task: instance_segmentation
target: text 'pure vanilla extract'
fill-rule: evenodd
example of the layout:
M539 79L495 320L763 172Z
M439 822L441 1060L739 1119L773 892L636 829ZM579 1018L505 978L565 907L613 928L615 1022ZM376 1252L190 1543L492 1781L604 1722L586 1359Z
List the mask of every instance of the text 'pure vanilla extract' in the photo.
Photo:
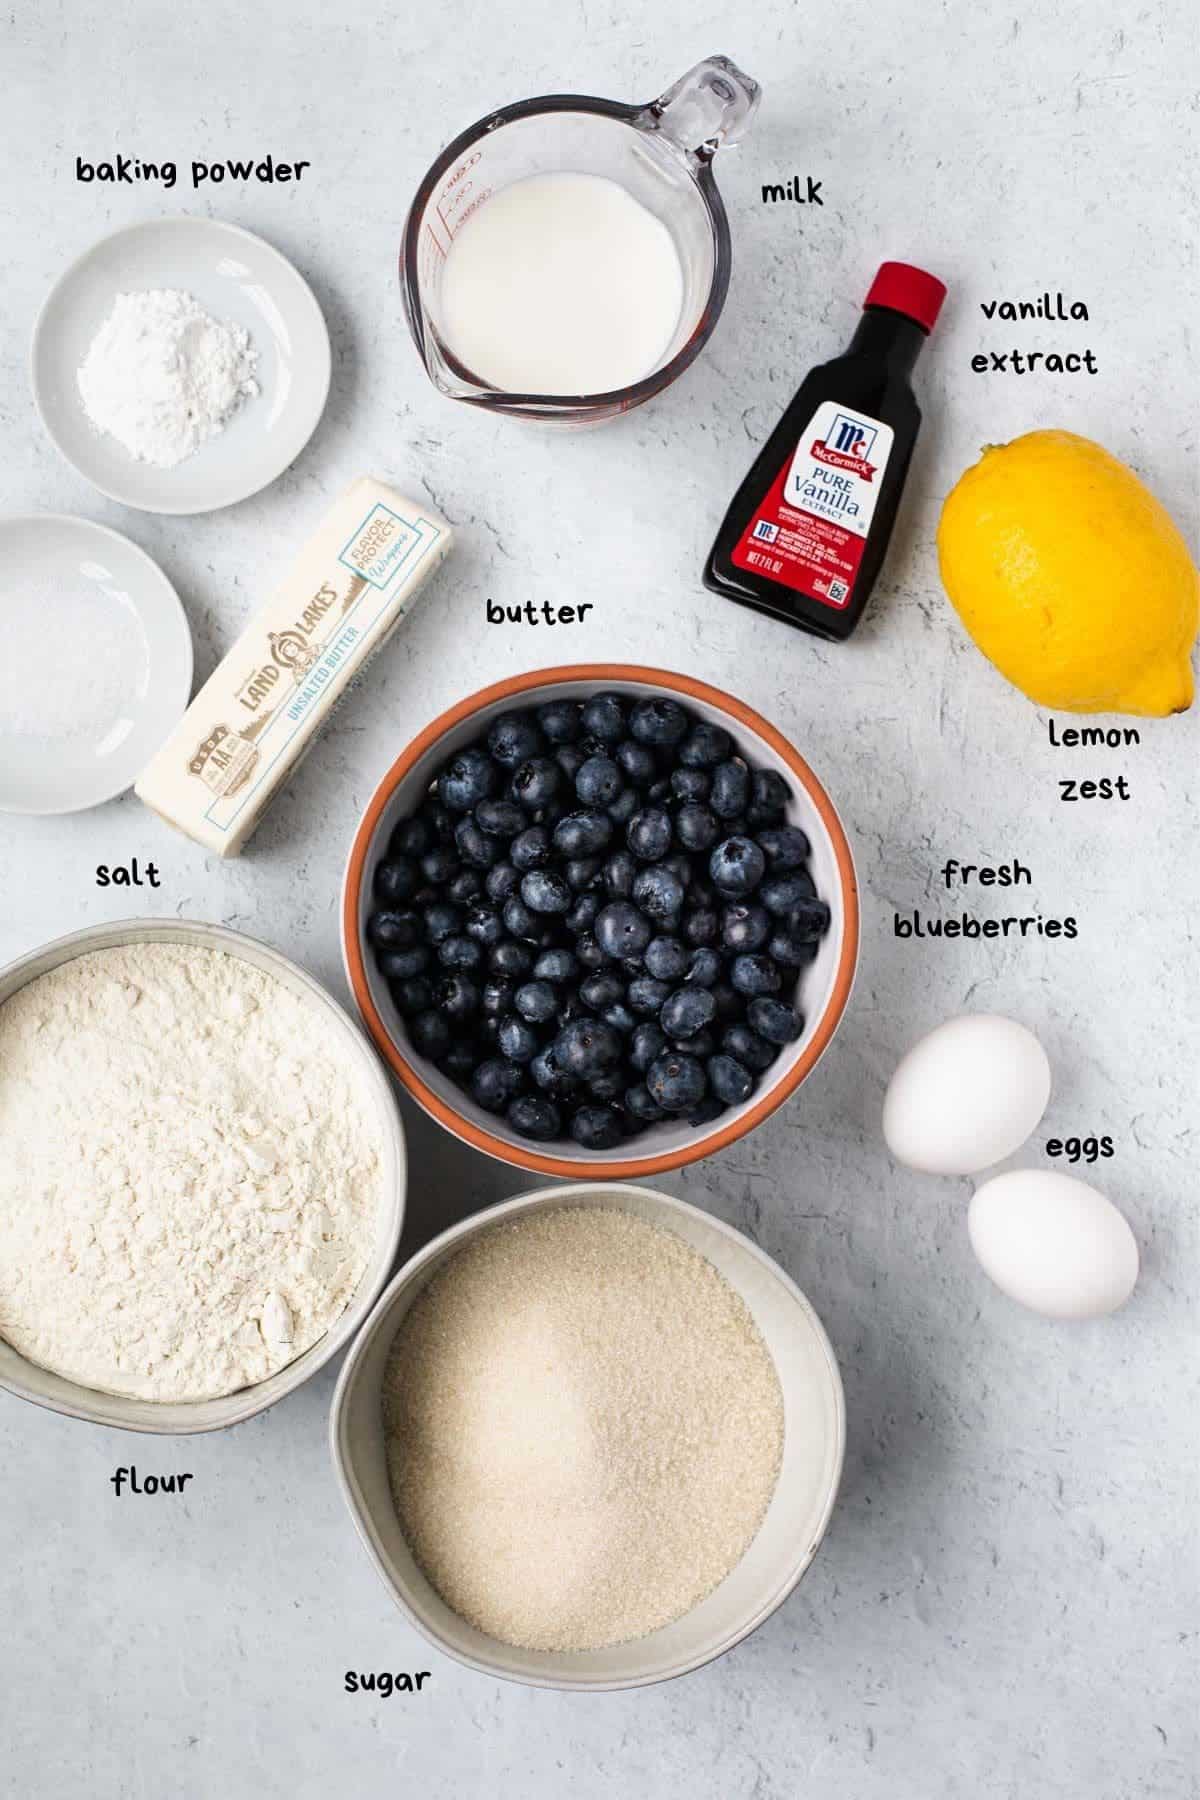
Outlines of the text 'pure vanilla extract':
M921 418L910 380L916 358L939 313L946 291L939 279L905 263L884 262L867 294L862 318L845 354L811 371L735 495L705 566L704 581L711 590L826 638L847 638L859 621L886 552Z

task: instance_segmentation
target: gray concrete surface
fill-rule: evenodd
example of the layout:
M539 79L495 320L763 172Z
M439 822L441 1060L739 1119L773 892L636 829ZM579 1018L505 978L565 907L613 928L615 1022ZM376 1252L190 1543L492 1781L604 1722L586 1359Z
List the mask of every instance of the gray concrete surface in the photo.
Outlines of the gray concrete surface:
M825 779L856 839L866 906L862 972L844 1029L801 1095L748 1141L666 1185L749 1231L808 1290L831 1332L845 1375L851 1432L844 1490L827 1543L800 1591L748 1643L719 1664L664 1689L591 1700L492 1684L429 1651L394 1611L342 1513L325 1446L331 1375L244 1427L206 1440L145 1442L64 1420L0 1393L0 1789L20 1799L383 1796L688 1800L1181 1800L1195 1791L1196 1447L1195 1029L1184 971L1194 966L1196 734L1190 719L1145 724L1137 748L1083 753L1049 748L1045 716L1004 684L965 640L938 587L932 542L941 498L982 444L1047 424L1093 434L1147 477L1195 541L1194 45L1181 1L1131 12L1109 0L984 8L909 0L863 8L561 5L303 8L214 0L202 10L61 0L5 18L0 411L4 507L78 512L122 528L161 562L185 599L204 676L259 598L270 570L346 480L369 469L428 496L462 529L457 557L279 802L243 860L222 867L125 799L82 817L0 821L0 958L130 905L92 882L97 862L156 858L165 882L145 910L221 920L279 944L342 994L335 897L353 824L382 769L433 713L501 672L612 655L687 669L734 690L789 732ZM598 434L542 436L441 401L426 382L404 328L393 265L413 184L448 136L494 104L557 88L646 99L711 50L728 51L765 84L757 128L718 168L735 235L735 271L727 312L706 356L664 399ZM334 335L334 385L325 421L293 470L252 502L205 518L142 517L102 500L63 464L37 427L25 372L29 331L41 298L67 261L117 224L208 207L276 242L313 281ZM927 416L886 577L853 645L832 648L705 596L697 570L728 495L807 367L843 345L874 267L886 255L922 262L947 279L952 298L918 377ZM1049 1115L1021 1161L1043 1162L1046 1136L1110 1132L1117 1152L1097 1176L1133 1222L1145 1259L1139 1290L1119 1317L1071 1329L1024 1315L987 1285L965 1240L966 1182L928 1180L891 1167L878 1133L882 1088L901 1051L924 1029L965 1007L1009 1011L1043 1034L1057 1077ZM311 158L301 188L103 189L75 185L74 156ZM470 1155L411 1111L411 1242L525 1182ZM1078 941L899 943L892 911L964 906L1078 917ZM946 858L1030 865L1029 903L942 893L937 872ZM1096 350L1096 376L972 374L972 354L1015 346ZM583 627L487 627L487 596L593 600ZM989 324L979 302L1052 290L1089 306L1088 325ZM115 1499L107 1477L131 1459L144 1471L193 1470L185 1502ZM343 1692L346 1669L432 1669L422 1695L381 1700ZM1058 778L1122 774L1129 803L1063 806ZM823 181L824 209L762 205L760 185L796 173Z

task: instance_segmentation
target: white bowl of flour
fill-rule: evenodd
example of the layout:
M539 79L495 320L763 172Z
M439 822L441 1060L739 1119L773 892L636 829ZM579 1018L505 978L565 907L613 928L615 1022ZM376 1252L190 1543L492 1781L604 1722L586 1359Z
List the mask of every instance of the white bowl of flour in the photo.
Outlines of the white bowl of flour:
M393 1092L367 1041L321 987L287 958L241 934L202 924L150 919L112 923L73 934L24 957L0 973L0 1384L24 1398L93 1422L170 1435L219 1429L261 1412L315 1374L356 1333L394 1264L403 1220L406 1167L404 1138Z

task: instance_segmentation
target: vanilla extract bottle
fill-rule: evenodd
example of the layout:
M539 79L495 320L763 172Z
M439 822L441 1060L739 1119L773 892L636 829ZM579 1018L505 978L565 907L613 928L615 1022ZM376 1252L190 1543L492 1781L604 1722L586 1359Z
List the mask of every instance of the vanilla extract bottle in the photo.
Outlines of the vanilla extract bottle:
M847 639L860 620L887 550L921 417L910 379L917 358L938 316L946 291L939 279L906 263L884 262L867 294L862 317L846 352L810 372L734 496L705 565L703 581L712 591L828 639Z

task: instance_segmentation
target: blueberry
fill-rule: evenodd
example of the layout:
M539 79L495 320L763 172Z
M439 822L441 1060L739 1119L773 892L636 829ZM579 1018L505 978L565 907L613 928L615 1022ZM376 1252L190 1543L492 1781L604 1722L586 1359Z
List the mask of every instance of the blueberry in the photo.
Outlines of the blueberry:
M625 779L636 787L647 787L657 776L657 763L653 752L643 744L627 738L618 746L615 753L615 760Z
M731 969L731 979L734 987L744 995L754 997L777 993L783 984L780 971L768 957L758 953L739 954L734 960Z
M414 1047L420 1055L435 1061L449 1049L452 1036L449 1025L438 1011L431 1009L416 1014L409 1022L408 1028Z
M616 744L626 733L625 706L621 696L611 692L602 692L592 696L584 705L582 711L582 724L585 732L607 743Z
M520 1066L497 1056L478 1063L471 1079L471 1092L478 1105L489 1112L501 1113L524 1086L524 1071Z
M374 878L374 889L379 898L390 903L399 903L410 899L420 885L421 868L410 857L400 856L381 862L376 868Z
M463 975L453 974L439 983L436 992L436 1002L438 1009L450 1020L460 1022L470 1019L478 1011L480 1000L480 989Z
M626 1111L636 1121L643 1123L652 1123L662 1119L665 1115L662 1108L655 1102L644 1083L640 1083L626 1090L623 1103Z
M751 1070L760 1073L768 1069L777 1056L777 1049L746 1024L740 1022L729 1025L720 1039L725 1052Z
M519 885L521 871L510 861L503 861L496 864L489 870L485 880L485 891L490 899L500 904L510 896Z
M723 978L714 983L711 989L716 1005L718 1022L726 1024L733 1020L741 1018L745 1003L744 997L739 994L728 981Z
M734 903L726 907L722 919L722 941L727 949L736 952L757 950L763 946L772 931L771 920L764 907L758 904Z
M766 856L769 867L776 872L799 868L807 862L811 852L811 845L805 833L797 827L782 825L763 829L758 834L758 841Z
M457 753L443 769L438 780L438 796L448 811L459 813L469 812L483 800L495 794L500 786L500 770L485 751L477 747L470 747Z
M605 813L592 804L565 816L555 827L553 837L554 848L564 857L575 858L594 855L607 847L612 835L612 823Z
M640 869L633 883L632 898L641 910L655 922L670 924L678 915L684 902L684 887L678 876L660 863Z
M407 948L418 942L423 933L423 924L420 915L411 910L383 910L373 914L368 923L368 937L373 944L399 949Z
M437 784L435 783L422 805L420 812L421 821L426 826L432 840L429 847L439 843L448 843L452 835L454 818L452 813L445 807L437 797Z
M607 954L598 941L593 932L585 929L575 940L575 954L580 964L589 969L596 969L602 967L609 960Z
M567 1100L576 1093L578 1084L574 1078L563 1071L557 1061L552 1043L538 1051L528 1066L533 1080L545 1092L553 1098Z
M729 733L720 727L705 721L695 724L679 746L679 761L686 768L711 768L728 758L733 748Z
M590 1079L586 1084L589 1094L603 1103L614 1101L622 1096L626 1079L621 1067L617 1066Z
M533 965L535 953L531 945L523 939L510 938L492 947L489 958L489 967L498 975L519 980L530 973Z
M581 732L581 708L579 702L568 700L558 700L545 703L536 709L536 719L545 738L556 745L572 744Z
M642 973L630 980L626 993L626 1002L633 1012L646 1018L657 1018L662 1005L669 996L671 988L669 983Z
M586 759L584 752L574 743L560 745L554 752L554 759L569 783L573 784L579 770Z
M434 833L431 825L419 817L412 817L399 823L392 832L388 846L388 855L418 858L431 848L434 840Z
M533 757L523 762L513 776L510 785L510 793L528 811L535 811L544 807L554 799L562 783L561 770L556 762L546 757Z
M543 824L536 824L528 827L516 835L509 846L509 857L513 866L522 874L544 866L550 861L552 853L550 835Z
M470 973L481 968L484 960L483 946L473 938L457 932L444 938L437 947L437 956L442 966L449 970Z
M606 955L616 959L640 956L652 937L652 926L644 914L628 901L618 900L603 907L596 919L595 936L600 947Z
M691 858L682 850L673 852L661 860L661 867L675 875L685 889L689 889L693 879L693 867Z
M651 1065L646 1075L646 1085L653 1100L667 1112L683 1112L696 1105L705 1094L706 1078L702 1065L694 1057L671 1049L659 1056Z
M749 1069L728 1054L718 1054L710 1057L707 1066L708 1082L714 1096L727 1105L739 1105L751 1096L756 1084L756 1079Z
M398 1012L404 1017L429 1010L433 1005L435 996L432 983L423 976L413 978L391 984L390 991Z
M637 811L627 825L626 837L629 847L638 858L644 861L657 861L668 853L672 839L672 828L670 816L660 808L650 807Z
M781 1046L799 1039L803 1029L803 1020L793 1007L773 998L759 997L751 1001L747 1009L747 1017L750 1027L770 1043Z
M447 884L446 893L449 899L458 904L467 904L482 892L483 884L482 877L476 869L460 869Z
M785 924L786 934L795 941L801 943L815 942L827 931L830 921L830 909L824 901L814 898L805 898L788 913Z
M542 733L533 718L525 712L508 712L497 716L490 727L487 737L487 746L493 759L508 769L515 769L525 760L536 755L543 747Z
M529 1022L515 1013L510 1013L500 1019L497 1037L498 1045L503 1055L513 1062L527 1063L540 1047L538 1034Z
M597 755L588 758L581 767L575 779L575 789L579 799L586 806L606 806L616 799L625 784L617 763L607 756Z
M694 1127L700 1127L711 1122L721 1115L725 1109L725 1103L713 1094L707 1094L701 1100L687 1115L687 1122Z
M625 1001L616 1001L601 1010L600 1017L616 1031L624 1036L630 1034L635 1028L638 1021L636 1016Z
M709 859L709 873L714 884L722 894L734 898L741 898L751 893L761 880L765 870L765 857L755 841L747 836L735 835L726 839L714 848Z
M517 989L514 999L515 1010L525 1019L534 1024L548 1023L555 1016L558 1004L558 998L553 987L549 982L536 980L524 984Z
M638 700L632 707L629 720L629 733L641 743L656 746L675 746L686 736L690 723L688 714L678 702L665 696L654 696Z
M520 892L522 901L534 914L558 914L568 912L573 902L573 895L564 877L552 871L537 869L523 876Z
M710 790L710 777L703 769L683 767L675 769L670 776L671 794L681 803L698 803L707 800Z
M683 1042L682 1046L688 1053L703 1063L717 1050L717 1039L712 1029L705 1027Z
M672 1039L686 1039L705 1028L715 1018L716 1006L711 992L701 987L685 987L673 992L661 1009L660 1022L663 1031Z
M613 898L628 898L632 893L638 866L636 859L628 849L622 849L613 853L604 864L603 879L606 890Z
M650 1021L644 1021L636 1025L632 1033L628 1054L628 1061L637 1072L644 1074L649 1067L668 1047L666 1035L658 1024Z
M806 871L775 874L762 883L758 896L765 907L772 913L789 915L802 906L807 905L813 896L811 880Z
M535 980L560 984L572 981L578 974L578 965L571 951L564 948L554 948L543 951L534 962L533 972Z
M489 835L510 838L523 829L526 821L522 810L515 801L501 798L490 798L480 802L475 809L475 820L479 827Z
M713 943L719 932L719 920L716 911L709 907L690 907L684 917L682 927L682 935L687 944L694 947Z
M647 945L643 960L646 969L651 976L661 981L676 981L684 975L689 965L690 957L688 949L674 936L657 936Z
M504 904L502 915L505 927L513 938L529 938L537 927L536 917L518 893L510 896Z
M564 872L569 885L576 894L585 891L594 885L603 868L603 859L597 856L579 857L567 862Z
M599 1150L611 1148L621 1141L623 1135L618 1113L610 1106L595 1105L582 1107L572 1115L569 1126L570 1136L582 1147Z
M381 973L389 980L402 981L422 973L428 965L430 956L428 947L419 945L403 949L384 948L377 951L376 960Z
M570 931L578 934L590 931L603 904L601 895L592 889L577 898L565 918L564 923Z
M481 1008L485 1014L495 1017L501 1017L512 1009L515 989L514 981L503 975L496 975L484 982L481 994Z
M732 819L742 814L748 805L750 793L750 773L745 761L735 756L719 764L713 773L709 802L713 811L722 819Z
M691 953L686 979L687 984L708 988L712 988L719 978L723 966L720 954L714 948L701 946Z
M450 845L439 844L424 855L420 863L420 870L425 879L436 886L441 886L451 880L460 867L457 855Z
M655 805L664 805L670 800L672 792L669 777L663 777L653 783L646 791L646 799Z
M505 1115L512 1128L521 1135L536 1141L548 1141L561 1137L561 1115L553 1102L541 1096L525 1095L515 1099L509 1104Z
M759 769L752 776L751 803L760 822L767 823L783 817L791 797L791 792L786 782L775 770Z
M607 808L608 815L615 825L627 826L629 822L637 811L640 803L639 795L636 789L630 787L624 789Z
M438 1060L438 1067L460 1086L464 1086L468 1084L478 1058L478 1052L475 1043L469 1039L453 1040L448 1050Z
M599 1019L575 1019L563 1027L554 1041L555 1060L565 1072L584 1080L590 1080L611 1070L619 1063L621 1056L620 1038L614 1029Z
M695 802L690 801L681 806L676 815L675 831L680 843L689 851L700 852L708 850L716 843L721 828L715 815L708 807Z
M800 942L789 936L785 930L779 930L771 937L767 946L768 953L774 961L789 968L798 969L806 966L813 961L817 953L817 941Z
M499 944L505 936L505 928L501 917L492 907L478 905L469 909L466 916L464 928L466 934L486 947L491 948Z
M624 980L610 967L595 972L584 979L579 986L579 995L589 1009L600 1011L621 999L625 991Z

